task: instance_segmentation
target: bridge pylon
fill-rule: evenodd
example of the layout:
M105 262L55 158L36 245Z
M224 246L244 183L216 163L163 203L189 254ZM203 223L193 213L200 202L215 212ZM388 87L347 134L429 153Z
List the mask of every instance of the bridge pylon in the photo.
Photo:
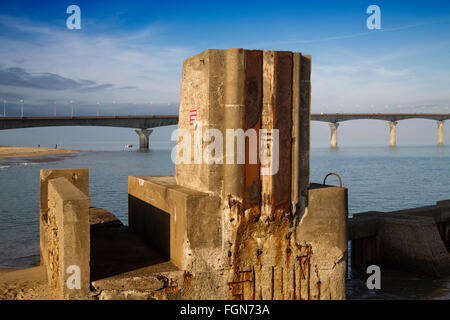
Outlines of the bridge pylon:
M149 138L148 140L149 135L154 131L151 129L137 129L135 130L139 137L139 149L142 150L148 150L149 148Z
M439 120L437 121L438 131L438 145L441 146L444 144L443 139L444 135L444 131L443 129L444 125L444 121L443 120Z
M330 122L329 125L331 130L330 137L330 147L333 148L337 148L338 143L337 140L337 128L339 127L339 123L337 122Z
M389 121L390 133L390 147L395 147L396 145L396 127L398 123L398 121Z

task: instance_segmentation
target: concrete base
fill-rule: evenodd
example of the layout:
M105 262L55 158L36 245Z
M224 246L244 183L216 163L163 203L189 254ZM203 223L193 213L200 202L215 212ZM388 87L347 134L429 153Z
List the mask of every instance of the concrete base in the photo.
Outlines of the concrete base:
M352 243L352 268L364 270L369 265L373 264L390 266L390 267L426 275L439 276L450 274L450 255L447 250L449 239L450 206L442 202L434 206L429 206L387 213L379 212L366 212L357 214L349 220L348 236Z
M142 150L148 150L149 148L149 138L148 140L149 135L154 131L151 129L139 129L135 130L139 137L139 149Z
M136 294L136 298L143 297L152 297L157 293L152 286L160 290L161 284L154 268L161 269L169 285L157 294L164 294L164 299L345 299L345 278L347 247L346 230L347 204L347 189L313 184L309 191L308 207L297 228L293 228L289 215L279 214L269 219L263 219L258 215L242 212L238 204L230 203L230 209L221 210L219 198L178 185L173 177L135 177L129 176L129 227L145 242L170 258L173 268L153 266L149 269L142 269L140 281L147 281L150 287ZM110 283L97 282L93 285L99 289L108 291L112 294L103 298L126 298L124 290L106 289L115 282L126 281L121 278L134 278L131 273L111 279ZM229 230L223 230L223 225L229 225Z

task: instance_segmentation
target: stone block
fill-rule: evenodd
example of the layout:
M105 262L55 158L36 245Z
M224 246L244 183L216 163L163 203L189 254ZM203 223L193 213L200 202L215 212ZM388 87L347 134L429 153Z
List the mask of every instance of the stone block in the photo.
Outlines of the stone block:
M47 272L49 281L57 299L84 299L88 296L90 284L90 234L89 213L90 201L88 196L77 188L63 176L59 178L53 179L48 182L48 225L47 229L48 255Z
M64 177L77 187L80 191L89 196L89 173L88 169L44 169L40 171L40 252L41 258L40 264L45 266L48 258L46 254L47 250L47 241L46 237L47 235L48 215L47 217L48 209L48 184L49 180L61 177Z

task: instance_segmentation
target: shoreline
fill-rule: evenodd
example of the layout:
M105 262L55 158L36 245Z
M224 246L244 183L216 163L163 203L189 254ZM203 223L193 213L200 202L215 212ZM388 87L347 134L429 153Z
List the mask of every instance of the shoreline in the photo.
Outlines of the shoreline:
M68 157L74 157L80 152L89 152L89 150L65 149L46 148L38 147L24 147L2 146L0 144L0 165L6 166L17 165L26 162L34 163L51 162L61 161Z

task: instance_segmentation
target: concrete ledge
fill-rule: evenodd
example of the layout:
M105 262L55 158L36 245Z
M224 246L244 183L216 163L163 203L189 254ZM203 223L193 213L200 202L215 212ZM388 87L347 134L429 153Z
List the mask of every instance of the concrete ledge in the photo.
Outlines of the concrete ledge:
M348 240L353 240L371 237L376 236L378 232L379 228L379 220L376 214L380 212L372 211L371 212L367 212L355 214L353 217L348 219L347 230Z
M436 204L439 205L446 206L450 206L450 200L440 200L442 201L437 201Z
M440 223L445 222L450 219L450 208L443 205L434 205L430 206L427 206L415 208L395 211L389 213L396 214L401 214L413 216L428 217L433 218L436 223Z
M218 199L205 193L181 186L176 184L174 177L160 177L130 176L128 181L129 205L129 226L138 236L151 246L156 248L165 255L179 268L186 270L189 259L187 252L193 248L204 247L217 247L221 245L221 225L218 210L220 206ZM200 212L209 212L206 215Z

